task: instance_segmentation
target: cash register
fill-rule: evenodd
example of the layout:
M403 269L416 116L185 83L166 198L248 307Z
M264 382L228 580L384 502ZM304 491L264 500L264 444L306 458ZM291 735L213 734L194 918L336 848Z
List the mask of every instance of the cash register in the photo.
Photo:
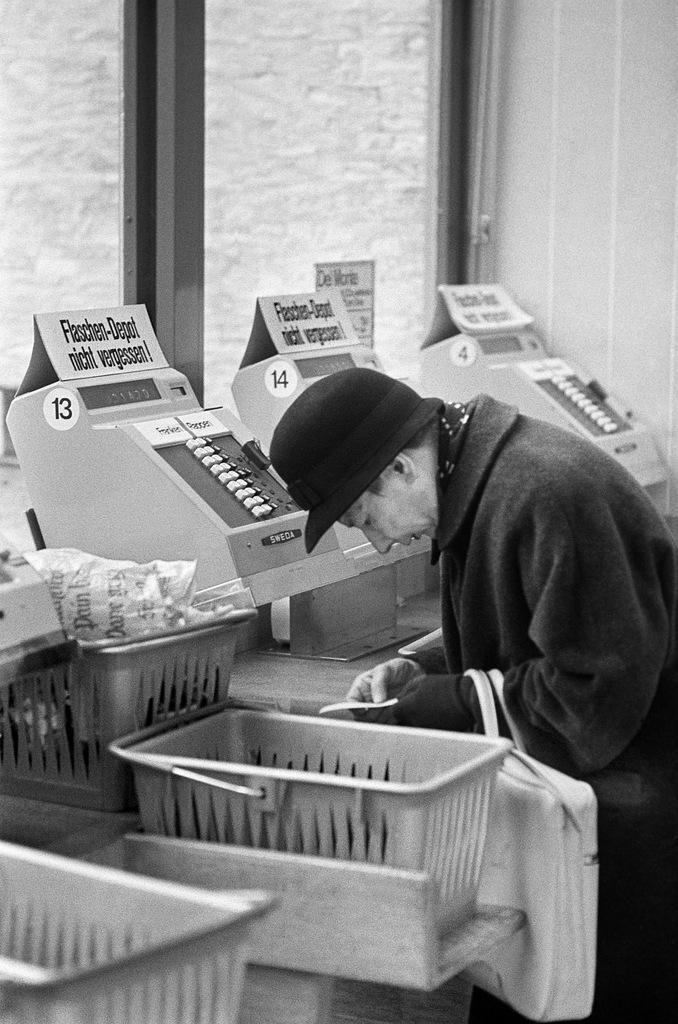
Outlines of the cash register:
M365 367L383 372L383 367L375 351L358 337L339 288L329 287L319 292L258 297L256 304L251 334L232 384L232 392L238 414L266 450L269 445L274 429L284 412L301 393L315 381L332 373L355 367ZM406 548L396 545L385 555L378 554L360 531L336 524L335 531L342 549L362 576L362 604L369 604L371 587L378 575L387 576L386 567L390 565L394 582L393 601L419 592L429 585L430 544L424 539L414 541Z
M34 343L29 367L7 414L7 424L45 547L76 547L104 557L127 558L143 562L153 559L196 559L197 602L206 607L237 586L260 608L280 599L299 597L301 607L290 643L292 653L315 656L326 653L367 629L356 607L349 621L337 624L333 602L323 602L324 591L332 584L348 581L358 573L331 530L309 557L302 540L306 514L291 498L250 429L226 408L202 409L186 376L168 365L143 304L123 307L39 314L34 317Z
M662 504L667 473L648 427L637 419L625 403L569 359L547 352L542 339L534 327L534 318L523 310L503 288L496 284L443 284L438 287L437 304L433 322L420 354L421 385L424 392L451 400L465 402L484 392L499 400L516 406L521 413L539 418L584 436L626 467L646 489L658 506Z

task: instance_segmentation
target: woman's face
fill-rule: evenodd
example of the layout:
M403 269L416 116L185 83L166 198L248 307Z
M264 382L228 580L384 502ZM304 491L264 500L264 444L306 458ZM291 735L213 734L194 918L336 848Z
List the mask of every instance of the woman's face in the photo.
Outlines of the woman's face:
M432 492L418 472L413 471L407 456L400 455L381 475L378 491L365 491L339 520L343 525L360 529L377 551L385 555L395 543L406 546L423 535L435 537L438 517L437 500L432 501Z

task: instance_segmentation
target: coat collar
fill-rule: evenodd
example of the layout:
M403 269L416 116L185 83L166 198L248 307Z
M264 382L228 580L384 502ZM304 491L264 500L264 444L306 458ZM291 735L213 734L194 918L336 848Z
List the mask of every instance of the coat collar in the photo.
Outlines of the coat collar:
M437 545L441 550L450 545L466 518L492 467L499 452L518 421L519 414L517 408L497 401L489 396L482 394L476 398L474 412L468 426L464 443L441 506L437 535Z

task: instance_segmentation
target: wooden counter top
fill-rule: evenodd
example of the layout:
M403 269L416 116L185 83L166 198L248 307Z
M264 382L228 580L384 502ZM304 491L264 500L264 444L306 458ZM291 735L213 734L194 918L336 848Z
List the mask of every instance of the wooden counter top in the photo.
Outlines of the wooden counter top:
M398 643L368 655L349 661L292 657L272 643L262 650L249 650L236 655L230 683L229 697L236 701L262 703L287 713L312 714L325 704L343 699L356 675L397 655ZM411 633L420 635L430 631L440 624L438 593L428 593L405 600L399 611L399 623Z

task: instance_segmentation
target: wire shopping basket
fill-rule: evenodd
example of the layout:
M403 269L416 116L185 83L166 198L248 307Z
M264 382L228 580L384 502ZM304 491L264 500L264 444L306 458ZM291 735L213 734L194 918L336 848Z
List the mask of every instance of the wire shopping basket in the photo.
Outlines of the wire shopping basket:
M174 729L170 723L115 742L110 750L134 768L142 825L146 832L427 871L438 882L441 922L452 923L468 917L475 906L489 811L497 771L511 742L482 736L340 721L231 707L206 713Z
M169 883L0 842L0 1024L191 1024L237 1024L251 924L255 918L273 904L267 894L255 892L215 892Z
M121 810L132 806L134 797L130 772L108 753L108 744L116 737L159 721L175 720L201 707L218 706L226 700L239 628L257 614L255 609L232 609L205 624L186 626L166 633L129 640L73 641L71 658L58 657L53 663L41 664L29 671L20 661L13 672L6 669L0 677L0 792L102 810Z

